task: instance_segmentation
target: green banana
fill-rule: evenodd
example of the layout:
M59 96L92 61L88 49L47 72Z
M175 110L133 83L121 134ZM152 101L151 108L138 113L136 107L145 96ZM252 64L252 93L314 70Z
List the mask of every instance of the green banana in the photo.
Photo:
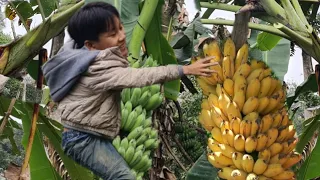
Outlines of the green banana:
M141 88L141 92L142 94L146 92L149 92L150 90L150 86L145 86Z
M115 139L114 137L114 141L113 139L112 143L116 150L118 150L120 146L121 139L119 135L118 136L117 135Z
M141 96L141 88L132 88L131 91L131 96L130 100L133 106L133 107L137 106L139 100Z
M129 113L132 112L133 105L132 104L130 101L127 101L125 104L125 108L127 109Z
M129 143L128 139L126 138L124 138L121 140L120 147L124 148L125 151L128 149Z
M137 113L135 111L131 111L131 113L130 113L126 122L123 129L126 131L130 131L133 126L135 122L136 116L137 118Z
M125 103L130 100L130 88L125 88L127 89L123 89L121 93L121 97L123 102Z
M131 169L131 172L135 178L136 176L137 178L138 174L135 170Z
M124 158L127 163L128 163L132 160L134 153L134 147L129 145L128 149L126 150Z
M150 86L150 91L152 95L153 95L160 92L161 87L160 84L155 84Z
M152 67L153 63L153 59L151 55L146 59L146 60L143 65L143 67Z
M144 167L140 168L141 173L142 172L145 172L149 170L151 168L152 164L152 160L150 159L148 159L147 162Z
M149 137L150 133L152 129L151 127L147 127L143 130L142 134L144 134Z
M147 148L147 150L151 149L152 146L153 148L153 144L156 143L156 139L150 139L146 140L144 144L146 150Z
M121 155L124 159L125 155L126 150L122 147L120 146L119 150L118 151L120 155Z
M140 66L141 60L138 60L134 62L131 66L133 68L139 68Z
M130 162L128 162L128 163L131 168L137 164L142 157L143 153L143 151L142 150L138 150L137 152L136 150Z
M143 107L148 103L148 99L150 99L151 95L152 94L148 91L147 91L143 93L142 94L139 100L138 99L138 104L142 106Z
M137 144L136 143L136 139L133 139L129 140L128 138L129 142L129 146L131 146L135 149Z
M148 136L144 134L143 134L136 140L138 141L136 141L138 146L141 145L145 144L144 143L148 138Z
M142 134L143 128L144 127L140 126L136 128L135 128L128 134L127 139L129 140L136 139Z
M145 120L143 124L143 127L148 128L146 127L151 127L152 123L152 118L150 117L146 119Z
M123 110L122 108L121 115L121 129L123 129L123 128L126 123L127 119L129 115L129 113L127 109L125 107Z
M159 92L155 94L151 96L151 97L147 103L144 108L147 110L153 110L157 108L162 102L162 97L160 93L161 92Z
M124 109L124 104L122 100L121 99L121 103L120 106L121 104L120 108L123 109Z
M148 162L147 162L149 158L147 155L146 155L142 156L142 157L138 163L134 166L133 167L134 170L138 171L144 167L146 165L147 165Z
M159 138L158 137L158 131L156 129L152 129L150 133L150 138L155 139Z
M132 128L132 130L133 130L138 127L143 125L143 123L145 120L145 115L144 114L140 114L136 119L136 120Z
M145 155L150 156L151 152L152 151L148 150L144 152L143 155Z
M139 105L133 109L135 110L133 111L136 111L137 115L140 115L142 113L143 109L141 105Z
M141 144L137 146L135 150L136 151L137 151L141 150L142 152L145 151L144 145L142 144Z

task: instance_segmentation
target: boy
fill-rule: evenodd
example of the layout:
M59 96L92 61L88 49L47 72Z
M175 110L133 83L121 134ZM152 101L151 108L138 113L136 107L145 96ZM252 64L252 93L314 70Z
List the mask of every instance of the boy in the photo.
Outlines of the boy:
M43 66L43 71L53 100L58 103L58 111L62 123L65 128L62 139L62 146L65 153L71 158L81 165L91 170L97 175L104 179L116 180L114 179L128 180L135 179L131 173L129 167L112 145L112 141L120 130L120 93L123 88L140 87L160 83L177 79L184 75L195 75L210 76L214 71L207 68L213 65L208 58L200 60L191 65L185 66L172 65L137 69L129 67L128 61L126 59L128 52L126 46L124 29L120 21L118 12L112 5L100 2L95 2L86 5L73 15L68 24L68 31L73 41L64 45L60 52Z

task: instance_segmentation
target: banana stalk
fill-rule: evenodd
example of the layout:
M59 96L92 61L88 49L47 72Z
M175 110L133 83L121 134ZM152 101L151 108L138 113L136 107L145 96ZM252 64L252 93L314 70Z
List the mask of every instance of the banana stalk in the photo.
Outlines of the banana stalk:
M157 7L158 3L159 0L145 0L144 3L144 4L139 17L138 22L135 26L133 32L131 33L135 35L134 36L133 35L129 45L129 56L130 54L132 59L129 60L135 60L139 59L140 55L140 53L141 45L145 36L145 34L149 26L153 16Z

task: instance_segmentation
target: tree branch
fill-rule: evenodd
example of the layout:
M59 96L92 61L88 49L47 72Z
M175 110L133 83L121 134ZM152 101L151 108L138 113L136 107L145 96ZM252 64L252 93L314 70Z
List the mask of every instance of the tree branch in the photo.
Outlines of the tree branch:
M160 136L166 147L166 148L178 164L186 173L187 171L187 170L184 166L179 160L178 157L176 157L171 148L168 142L168 140L163 136L165 136L164 134L160 134Z
M13 108L16 101L16 98L18 98L20 94L20 92L18 92L16 96L17 97L12 99L8 108L7 112L6 112L0 127L0 135L2 135L5 127L8 121L8 119L11 114Z

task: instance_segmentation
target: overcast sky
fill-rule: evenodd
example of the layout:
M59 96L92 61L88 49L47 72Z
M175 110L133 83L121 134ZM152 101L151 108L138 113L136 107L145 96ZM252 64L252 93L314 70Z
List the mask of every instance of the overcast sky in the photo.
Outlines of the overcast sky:
M289 69L286 75L285 76L285 81L289 83L290 82L294 82L298 84L299 84L304 81L303 80L303 72L302 65L301 50L300 48L296 48L295 55L290 59L289 64ZM218 17L233 20L234 18L234 13L216 10L210 17L211 18L216 18ZM186 7L189 14L189 19L192 20L195 15L197 11L194 5L194 4L193 0L189 0L187 1L186 2ZM38 25L42 21L40 15L37 15L34 19L33 17L33 22L31 26L32 28ZM22 35L26 33L25 29L21 26L16 26L15 28L17 35ZM5 20L6 26L3 30L7 33L12 34L10 24L8 20ZM49 51L50 51L51 47L51 41L49 41L44 47ZM233 27L227 27L231 33L232 28ZM201 13L204 13L205 9L204 10L203 8ZM68 40L68 35L65 40L65 41ZM16 25L18 23L16 22L15 22ZM17 17L16 20L17 21Z

